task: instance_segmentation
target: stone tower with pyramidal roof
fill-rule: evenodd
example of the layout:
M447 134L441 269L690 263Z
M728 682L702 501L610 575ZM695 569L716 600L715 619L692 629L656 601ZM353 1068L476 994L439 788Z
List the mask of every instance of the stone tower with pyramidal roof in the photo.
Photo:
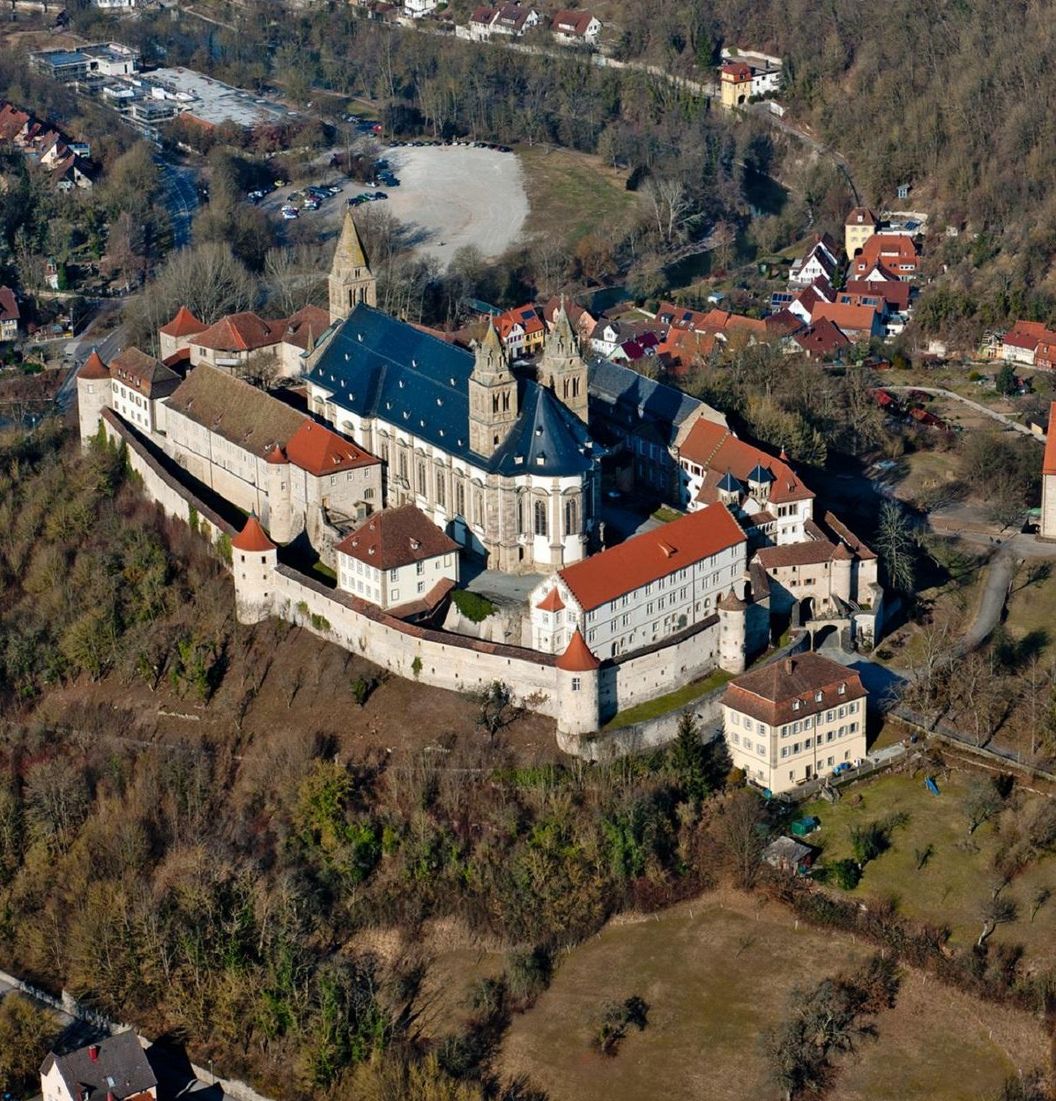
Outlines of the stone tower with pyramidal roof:
M331 322L347 318L357 304L364 303L370 306L377 306L376 280L371 271L364 248L350 210L346 214L335 252L329 279L329 309Z

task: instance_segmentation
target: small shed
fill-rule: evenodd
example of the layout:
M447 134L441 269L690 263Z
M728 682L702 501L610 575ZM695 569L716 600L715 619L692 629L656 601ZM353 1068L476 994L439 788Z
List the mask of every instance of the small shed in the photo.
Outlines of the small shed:
M797 837L805 837L821 826L820 820L814 816L805 816L793 821L790 828L793 835Z
M812 865L815 854L813 848L787 836L780 836L763 850L762 858L765 863L781 871L794 875Z

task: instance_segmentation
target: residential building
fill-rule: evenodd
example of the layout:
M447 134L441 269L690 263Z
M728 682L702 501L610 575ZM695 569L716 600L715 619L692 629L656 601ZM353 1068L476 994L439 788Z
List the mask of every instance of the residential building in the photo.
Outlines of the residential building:
M533 355L542 348L547 329L542 316L533 304L526 305L508 310L494 317L493 323L504 346L509 355L514 358Z
M753 783L776 794L791 790L798 784L831 772L838 764L858 762L866 753L866 723L867 693L857 672L814 653L803 653L748 671L729 682L722 699L724 734L734 767L741 768Z
M67 1054L49 1053L40 1069L42 1101L85 1101L89 1098L107 1098L116 1101L146 1101L157 1098L157 1080L137 1035L131 1031L126 1031L87 1045Z
M20 323L20 312L18 303L15 293L10 287L0 286L0 342L10 342L18 339Z
M1056 400L1050 406L1045 448L1042 469L1042 491L1041 514L1038 536L1044 540L1056 540Z
M887 314L908 313L911 304L913 289L910 284L898 281L875 281L850 279L845 283L843 293L856 295L877 296L883 300Z
M859 206L851 210L845 222L845 251L847 260L853 260L860 254L868 240L879 230L879 218L868 208Z
M540 13L533 9L517 3L510 2L499 5L491 25L492 33L503 34L515 37L521 37L529 30L538 25L541 19Z
M131 346L112 358L107 370L112 381L111 408L140 431L149 435L158 429L158 403L172 395L181 384L181 376L156 359Z
M1044 345L1041 366L1051 366L1051 346L1056 340L1056 333L1051 332L1043 323L1029 321L1017 320L1011 329L1006 332L1002 338L1000 355L1006 362L1028 366L1035 366L1039 345Z
M725 48L722 53L723 63L720 67L720 101L723 107L728 108L743 106L752 98L775 94L780 91L782 78L782 63L780 59L769 55L746 51L733 52Z
M402 605L421 603L434 607L459 581L459 546L412 504L392 509L387 509L370 517L335 546L338 587L385 609L397 609Z
M730 61L720 66L720 101L723 107L729 109L746 105L752 94L752 68L743 62Z
M819 279L823 279L831 283L839 267L835 244L827 234L816 237L805 254L794 261L789 276L790 284L807 287Z
M825 360L838 360L853 343L832 321L825 318L820 318L817 322L804 329L791 333L790 338L810 359Z
M596 318L584 307L580 305L572 299L567 299L563 296L553 296L541 307L541 312L548 331L553 328L559 309L563 306L575 333L582 344L590 339L597 324Z
M556 41L563 44L596 46L600 37L602 25L599 19L587 10L561 10L554 15L551 21L551 31Z
M866 240L859 255L852 259L849 278L860 281L913 280L919 272L919 254L912 237L902 234L875 233Z
M407 15L413 18L420 18L428 14L436 9L438 0L404 0L404 10Z
M310 411L382 459L386 466L386 507L413 503L466 549L486 558L491 567L510 571L555 568L585 557L596 534L600 500L600 455L586 426L588 372L564 311L546 338L537 379L513 374L507 354L492 323L472 354L389 317L361 301L339 324L331 326L310 357L306 376Z
M811 317L812 324L826 319L836 326L850 341L858 343L868 343L872 338L884 336L884 329L880 313L875 300L872 304L854 304L842 302L830 303L819 303L814 307Z
M624 542L557 572L539 584L530 596L533 648L554 654L563 652L578 628L592 652L605 658L627 654L663 640L716 615L719 599L729 591L743 592L747 573L747 538L728 510L721 505L714 505L628 539Z

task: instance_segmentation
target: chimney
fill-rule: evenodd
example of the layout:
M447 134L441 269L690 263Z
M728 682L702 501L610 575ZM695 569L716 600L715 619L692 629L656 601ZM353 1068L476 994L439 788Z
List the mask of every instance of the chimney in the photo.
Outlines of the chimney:
M786 674L792 674L794 667L794 662L793 658L789 656L790 657L786 657L784 664Z
M89 1060L94 1063L98 1061L99 1047L97 1044L91 1044L88 1049Z

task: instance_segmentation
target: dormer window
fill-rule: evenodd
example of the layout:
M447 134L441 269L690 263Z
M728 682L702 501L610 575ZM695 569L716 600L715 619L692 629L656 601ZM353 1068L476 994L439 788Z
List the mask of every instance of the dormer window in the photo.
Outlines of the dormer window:
M846 694L846 683L841 681L837 688L838 695L843 696Z
M817 690L815 693L815 702L819 703L823 701L823 694L822 690Z
M796 711L800 710L801 701L798 699L794 699L792 702L792 710Z

